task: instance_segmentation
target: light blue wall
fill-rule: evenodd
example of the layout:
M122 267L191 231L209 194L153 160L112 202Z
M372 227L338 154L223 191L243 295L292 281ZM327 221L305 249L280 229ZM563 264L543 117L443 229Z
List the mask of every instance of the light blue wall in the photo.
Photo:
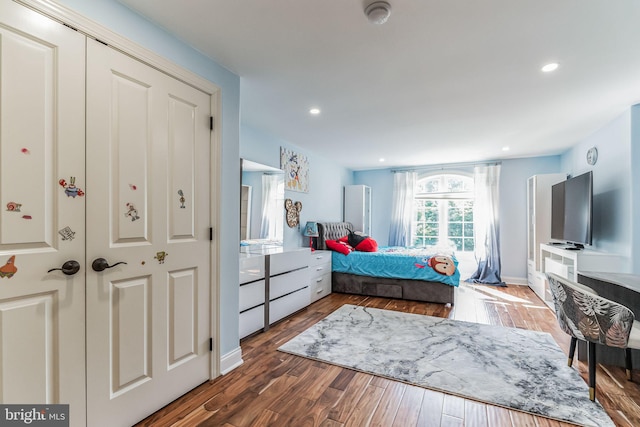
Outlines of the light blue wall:
M303 207L300 216L301 228L308 221L342 221L342 202L343 186L353 184L353 174L351 170L338 166L334 160L325 158L288 142L258 131L244 124L241 128L241 136L240 157L274 167L280 167L280 147L284 146L308 157L310 170L309 179L309 192L305 193L289 191L285 191L285 197L302 203ZM285 227L284 234L284 247L297 247L309 245L308 239L302 235L302 229Z
M631 158L631 109L577 144L562 156L562 169L575 177L592 169L593 172L593 249L600 251L610 252L629 257L633 246L632 219L632 181ZM589 148L595 146L598 150L598 162L593 166L588 165L586 161L586 153Z
M144 47L205 78L221 88L222 96L222 115L221 126L222 132L221 187L220 201L222 206L220 222L225 225L215 233L220 243L220 302L221 354L223 355L237 348L239 340L238 323L238 294L239 272L238 250L239 242L239 188L240 184L239 165L239 99L240 81L239 77L130 10L114 0L58 0L59 3L72 9L98 23Z
M527 180L531 175L560 172L560 156L546 156L502 161L500 184L500 239L502 258L502 273L503 277L526 279L527 275L526 206L526 196ZM354 173L354 180L356 184L369 185L372 189L372 235L382 247L388 244L389 225L391 217L391 209L393 186L393 173L388 169L381 170L359 171ZM436 167L430 166L428 170L436 170ZM465 170L457 169L461 171L472 172L472 169ZM442 165L447 173L446 165Z

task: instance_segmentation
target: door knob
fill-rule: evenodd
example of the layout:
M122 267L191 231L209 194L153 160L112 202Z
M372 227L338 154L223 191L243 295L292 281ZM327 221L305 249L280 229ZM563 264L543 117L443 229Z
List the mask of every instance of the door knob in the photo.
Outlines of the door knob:
M66 275L73 275L77 273L80 269L80 265L77 261L73 260L69 260L64 263L61 267L62 268L55 268L48 270L48 273L59 270L63 272Z
M92 263L92 269L97 272L100 272L105 270L105 269L114 267L121 264L128 264L125 262L118 262L112 265L109 265L105 258L96 258Z

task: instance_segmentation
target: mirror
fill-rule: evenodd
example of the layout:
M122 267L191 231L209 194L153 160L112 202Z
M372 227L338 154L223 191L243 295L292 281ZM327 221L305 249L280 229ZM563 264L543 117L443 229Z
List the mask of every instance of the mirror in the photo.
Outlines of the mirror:
M241 187L240 232L241 250L247 251L255 247L259 249L267 247L282 247L284 228L284 172L280 169L254 162L246 159L241 159Z

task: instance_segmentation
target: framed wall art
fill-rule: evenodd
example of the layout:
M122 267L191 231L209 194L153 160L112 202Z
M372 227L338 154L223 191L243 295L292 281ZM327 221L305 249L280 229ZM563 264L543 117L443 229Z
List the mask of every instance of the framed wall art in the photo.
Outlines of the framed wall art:
M284 147L280 147L280 168L284 171L285 177L285 190L288 190L307 193L309 190L309 165L307 157Z

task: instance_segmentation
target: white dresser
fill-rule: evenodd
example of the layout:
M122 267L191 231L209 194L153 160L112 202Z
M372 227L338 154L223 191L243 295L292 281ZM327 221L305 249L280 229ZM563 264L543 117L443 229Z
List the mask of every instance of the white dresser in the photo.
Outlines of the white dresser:
M311 252L310 273L310 284L311 302L314 302L330 294L331 292L331 251L325 250L318 250Z
M310 301L310 264L312 260L310 248L297 248L290 250L271 250L264 253L240 253L239 325L239 337L243 338L255 332L268 329L269 325L309 305Z

